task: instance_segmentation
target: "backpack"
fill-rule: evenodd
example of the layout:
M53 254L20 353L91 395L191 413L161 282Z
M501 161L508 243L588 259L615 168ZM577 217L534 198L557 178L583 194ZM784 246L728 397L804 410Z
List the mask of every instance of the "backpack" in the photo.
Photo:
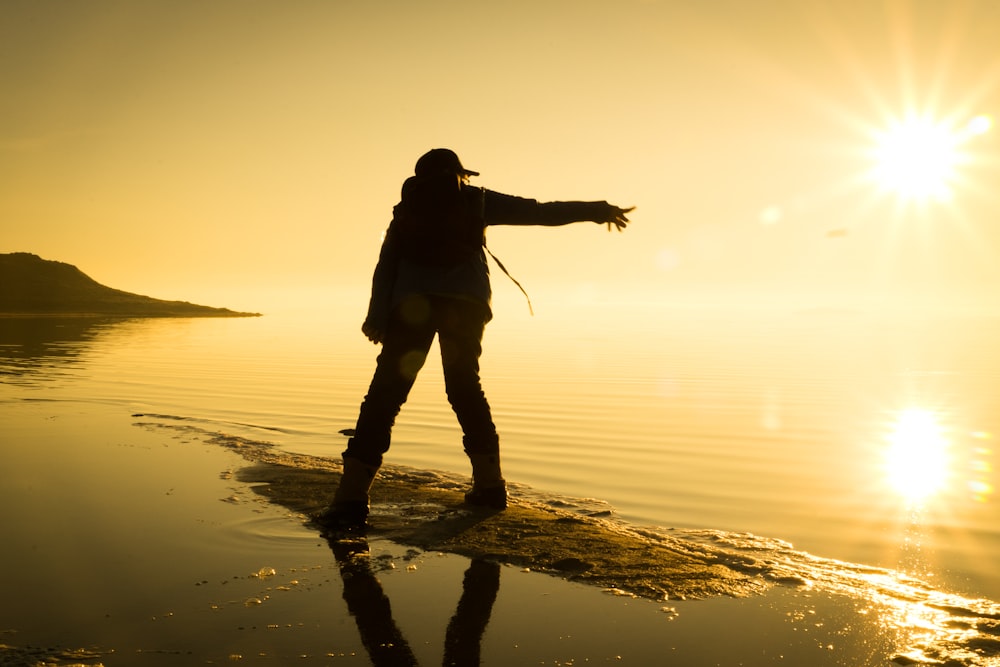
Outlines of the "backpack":
M397 238L400 256L420 265L440 267L454 266L480 254L485 242L485 225L483 213L484 194L482 189L468 186L459 187L454 178L446 176L410 177L403 184L400 203L395 207L391 228Z

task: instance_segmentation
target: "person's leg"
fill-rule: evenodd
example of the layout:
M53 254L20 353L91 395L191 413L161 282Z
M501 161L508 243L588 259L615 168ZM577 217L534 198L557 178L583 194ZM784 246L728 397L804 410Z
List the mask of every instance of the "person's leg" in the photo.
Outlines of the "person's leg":
M358 459L368 465L377 467L381 465L383 455L390 448L391 433L395 420L411 389L417 376L425 361L435 334L435 328L426 298L415 296L394 313L377 359L376 369L366 395L361 405L353 436L342 456Z
M481 344L486 320L485 309L476 303L457 299L438 298L431 301L437 323L447 397L463 430L463 445L473 467L473 488L466 497L468 502L503 509L507 505L506 486L500 470L499 440L489 404L482 389L479 373L479 360L482 350Z
M322 524L339 527L362 526L366 522L369 509L369 493L385 452L389 449L393 424L425 360L435 332L427 304L413 304L396 312L391 320L368 392L361 406L354 433L342 455L344 465L343 474L331 503L317 518Z
M462 428L464 450L469 454L496 454L499 449L499 440L489 404L482 388L479 373L479 360L482 350L481 343L485 325L485 317L482 306L470 301L439 297L432 301L438 328L444 378L447 396Z

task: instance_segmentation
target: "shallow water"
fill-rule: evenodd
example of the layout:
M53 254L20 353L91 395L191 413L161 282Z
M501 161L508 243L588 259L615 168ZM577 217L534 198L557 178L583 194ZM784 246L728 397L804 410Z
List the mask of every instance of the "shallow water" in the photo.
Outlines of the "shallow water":
M949 318L881 318L849 313L785 313L751 317L677 311L665 313L656 326L619 323L614 330L582 321L539 318L490 324L483 363L484 382L503 440L506 477L548 493L601 499L630 521L667 527L708 528L777 537L818 555L888 567L913 567L964 594L1000 598L1000 575L988 562L1000 549L996 436L1000 431L1000 320ZM102 402L127 409L201 421L206 427L273 442L292 451L337 457L346 440L336 432L351 426L373 366L375 351L350 322L280 314L250 320L4 321L4 395L8 398ZM455 420L444 399L439 368L433 353L399 419L388 462L464 473L467 469Z
M759 316L667 311L634 319L616 314L611 325L561 317L496 322L488 328L483 380L502 434L507 478L549 498L589 497L632 524L704 532L719 541L744 532L776 539L819 557L904 571L947 593L1000 600L1000 577L993 565L1000 541L994 437L1000 430L1000 356L993 349L1000 327L997 320L804 312ZM339 576L324 544L225 478L240 461L179 432L167 437L134 428L129 414L155 414L160 420L274 443L284 450L336 457L345 441L336 431L351 426L376 353L346 321L304 314L282 313L251 320L0 320L0 408L3 414L3 523L10 535L4 569L13 599L36 600L51 587L10 572L34 572L40 559L65 589L54 598L20 606L17 628L48 627L43 619L65 612L61 646L127 646L134 605L149 625L149 600L176 598L176 577L186 576L203 599L193 605L203 612L211 582L240 589L237 601L261 588L249 574L288 555L315 550L318 557L283 568L314 568L331 581ZM440 373L432 356L398 422L388 462L465 474L459 434L443 396ZM54 526L67 550L52 553L41 535ZM88 622L78 619L80 600L101 601ZM235 605L224 623L239 625L248 609ZM114 591L142 589L145 605ZM275 614L286 626L295 616L292 605ZM173 645L189 647L203 640L190 633ZM176 609L162 609L155 622L177 617ZM163 564L149 562L150 552L166 555ZM596 647L576 653L597 657ZM212 571L196 574L198 561ZM150 531L150 514L161 518Z

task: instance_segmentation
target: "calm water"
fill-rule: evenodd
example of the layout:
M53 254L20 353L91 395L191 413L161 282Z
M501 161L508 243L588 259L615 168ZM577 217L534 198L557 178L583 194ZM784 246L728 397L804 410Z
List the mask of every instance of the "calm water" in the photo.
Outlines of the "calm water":
M1000 577L990 563L1000 551L996 438L1000 427L1000 321L978 318L879 318L855 314L807 312L731 316L666 310L661 317L602 323L540 317L490 324L483 363L484 383L502 434L507 478L546 493L595 498L609 503L626 519L643 524L747 532L779 538L820 556L893 567L915 565L962 593L1000 598ZM9 321L3 324L3 397L101 402L132 412L149 412L202 420L214 428L268 440L290 450L337 457L345 441L336 431L351 426L378 351L358 334L354 322L292 313L254 319L94 321ZM433 353L399 419L388 462L460 472L467 470L457 427L443 395L439 365Z
M1000 320L968 317L884 317L843 312L721 313L664 310L635 316L603 310L599 321L589 321L581 314L499 320L488 327L483 379L501 433L506 475L517 492L588 498L609 504L624 520L644 525L748 533L784 540L816 556L904 570L952 593L1000 600L1000 577L994 563L1000 548L996 438L1000 430ZM115 477L115 468L135 450L158 446L128 419L134 413L155 414L218 431L271 442L290 451L337 457L346 440L336 432L352 425L378 351L362 338L353 319L289 312L253 319L93 321L80 319L0 321L0 410L5 411L1 448L8 469L22 471L3 485L6 496L32 487L31 469L48 468L44 511L71 510L79 497L118 495L124 499L103 523L138 522L143 511L127 500L130 487L146 487L151 480ZM387 463L465 473L458 429L445 400L434 351L400 417ZM216 493L192 480L163 482L163 496ZM205 513L207 522L230 528L243 522L225 505ZM198 453L223 473L239 464L208 448ZM77 479L73 466L95 467L106 466L108 479ZM253 529L281 543L280 520ZM5 522L31 520L31 514L7 506ZM80 561L80 567L99 567L101 549ZM245 568L255 569L260 560L249 554ZM35 444L14 452L11 442ZM169 474L153 466L151 479Z

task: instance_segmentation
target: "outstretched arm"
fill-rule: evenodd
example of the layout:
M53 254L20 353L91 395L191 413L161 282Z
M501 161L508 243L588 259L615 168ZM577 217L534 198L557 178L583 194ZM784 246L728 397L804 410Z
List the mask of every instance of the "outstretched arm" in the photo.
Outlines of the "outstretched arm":
M528 225L559 226L577 222L590 221L599 224L607 224L610 232L612 226L621 231L629 224L627 214L635 208L622 208L603 201L558 201L541 203L535 200L517 197L485 190L484 215L486 225Z

